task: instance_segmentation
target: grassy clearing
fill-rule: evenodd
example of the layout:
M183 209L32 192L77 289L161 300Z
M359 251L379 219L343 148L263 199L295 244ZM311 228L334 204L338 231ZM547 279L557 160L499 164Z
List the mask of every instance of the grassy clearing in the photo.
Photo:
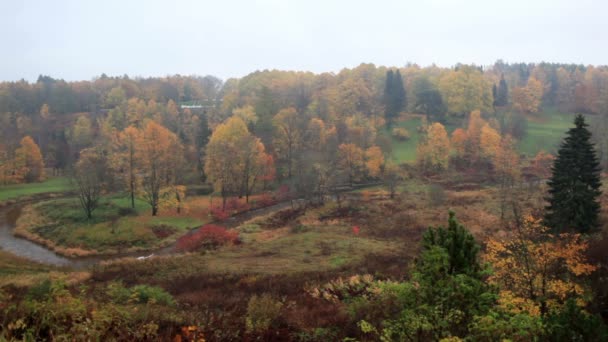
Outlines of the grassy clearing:
M0 202L9 200L13 200L22 197L46 193L63 193L74 189L68 178L64 177L58 177L56 178L51 178L39 183L19 184L9 185L0 187Z
M563 113L550 109L547 110L528 116L528 127L526 136L520 141L518 145L520 152L529 156L533 156L541 150L555 154L566 132L573 125L574 114ZM407 163L414 162L416 158L416 147L422 135L417 130L421 123L421 117L417 116L409 116L398 122L394 127L402 127L409 131L411 138L407 141L399 141L391 136L391 132L385 129L380 129L379 134L389 137L392 143L394 161L400 163ZM449 134L462 125L456 121L447 123L445 126Z
M407 129L410 134L410 139L406 141L400 141L391 136L391 131L385 128L380 130L379 134L389 137L392 145L393 153L393 161L400 163L408 163L416 161L416 149L419 141L422 135L417 129L421 124L422 120L422 116L407 116L393 126L393 128L399 127ZM449 122L444 125L449 134L459 126L459 122Z
M574 118L573 114L560 113L556 111L549 110L529 116L527 134L519 143L519 150L523 153L529 156L533 156L541 150L544 150L550 153L555 154L567 130L572 127Z
M64 255L73 255L108 254L138 250L154 249L168 244L190 229L203 224L202 220L192 217L166 215L154 217L147 214L149 209L146 203L142 201L136 201L135 209L131 209L129 200L121 197L107 197L102 199L100 205L94 212L92 220L87 220L76 198L57 199L41 202L25 208L17 223L16 233L47 246Z
M53 280L61 280L69 284L79 283L89 278L90 274L87 272L65 272L53 266L43 265L14 255L0 250L0 288L6 286L27 287L39 284L43 281L48 279Z

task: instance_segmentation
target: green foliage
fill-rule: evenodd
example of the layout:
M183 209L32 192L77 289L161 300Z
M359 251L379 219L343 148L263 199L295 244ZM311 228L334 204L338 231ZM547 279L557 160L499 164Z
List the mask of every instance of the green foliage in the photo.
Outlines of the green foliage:
M276 321L284 304L281 301L277 300L270 295L265 293L260 296L255 295L251 297L247 305L246 328L249 333L262 333L268 330Z
M399 114L407 105L407 99L402 77L399 70L395 70L397 71L387 70L384 93L385 119L389 127L392 125Z
M604 341L608 340L608 329L599 317L589 314L579 306L574 298L569 298L560 312L553 312L545 318L548 340L555 341Z
M526 313L514 314L509 314L499 311L491 311L482 316L477 316L471 324L468 338L474 341L487 341L487 342L508 340L525 342L530 341L539 341L543 335L544 331L543 323L540 317L535 317L531 316Z
M480 248L471 233L462 225L456 220L454 212L450 211L447 228L441 227L430 227L423 236L423 249L429 250L436 246L443 248L449 255L448 274L453 275L463 273L463 274L476 275L482 269L477 259L477 255ZM423 263L422 267L426 267ZM424 264L424 257L422 260Z
M583 116L579 114L574 121L575 127L569 130L566 137L559 150L552 169L552 176L548 183L549 187L549 193L547 211L544 222L555 231L560 232L573 229L585 233L590 231L598 226L598 216L600 208L598 198L601 193L601 183L599 175L600 167L594 148L590 140L591 134Z
M147 285L136 285L131 290L131 295L130 299L136 303L145 304L149 303L170 306L175 304L175 302L171 295L163 289L159 287Z

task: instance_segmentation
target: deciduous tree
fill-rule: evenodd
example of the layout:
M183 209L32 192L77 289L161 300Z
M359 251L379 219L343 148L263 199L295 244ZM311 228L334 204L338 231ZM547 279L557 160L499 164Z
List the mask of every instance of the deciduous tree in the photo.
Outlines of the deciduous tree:
M15 159L13 163L15 178L28 183L42 181L45 177L44 162L39 147L30 136L25 136L20 143L20 147L15 150Z
M136 145L136 159L140 162L141 168L138 174L141 185L142 198L151 206L153 216L157 215L160 203L165 199L161 197L163 188L173 185L174 178L172 175L175 166L174 162L176 157L183 153L181 145L176 135L161 125L153 121L149 121L141 134L139 141Z

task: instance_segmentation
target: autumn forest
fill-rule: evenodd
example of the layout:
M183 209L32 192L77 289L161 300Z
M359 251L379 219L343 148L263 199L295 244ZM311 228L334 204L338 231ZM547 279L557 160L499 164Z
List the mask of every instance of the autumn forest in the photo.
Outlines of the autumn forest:
M608 340L608 193L604 187L608 166L608 66L547 63L507 63L500 60L489 66L458 64L452 67L407 65L396 67L362 64L333 73L273 70L259 70L242 77L223 80L213 76L138 77L101 75L86 81L68 81L41 74L36 81L0 82L0 340L321 341L602 341Z

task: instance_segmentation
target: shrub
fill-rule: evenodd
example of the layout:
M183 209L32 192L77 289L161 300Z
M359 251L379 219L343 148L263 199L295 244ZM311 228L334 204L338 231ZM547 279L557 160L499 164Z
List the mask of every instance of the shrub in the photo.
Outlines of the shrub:
M128 216L135 216L137 215L137 211L133 208L129 207L121 207L118 209L118 213L119 217Z
M277 203L277 201L275 197L270 193L264 193L259 197L257 201L260 207L265 207L273 205Z
M283 303L275 299L269 294L265 293L260 296L255 295L250 298L247 308L246 325L247 332L252 333L262 333L268 330L270 327L276 320L279 316Z
M131 290L131 300L137 303L144 304L149 303L165 305L173 305L175 302L172 296L163 289L162 288L148 285L136 285Z
M222 222L223 221L224 221L230 217L230 212L227 210L223 210L222 207L215 207L211 209L211 214L214 220Z
M184 251L194 251L202 248L209 249L213 249L226 244L234 244L238 243L238 233L231 230L227 230L223 227L217 225L209 224L200 228L193 233L182 237L177 241L177 249Z
M410 138L411 137L409 131L406 129L401 127L397 127L392 129L392 136L396 139L400 141L408 141Z
M111 282L107 287L106 293L110 298L113 303L118 304L124 304L128 301L131 296L131 292L128 288L124 287L123 283L120 281L116 282Z

